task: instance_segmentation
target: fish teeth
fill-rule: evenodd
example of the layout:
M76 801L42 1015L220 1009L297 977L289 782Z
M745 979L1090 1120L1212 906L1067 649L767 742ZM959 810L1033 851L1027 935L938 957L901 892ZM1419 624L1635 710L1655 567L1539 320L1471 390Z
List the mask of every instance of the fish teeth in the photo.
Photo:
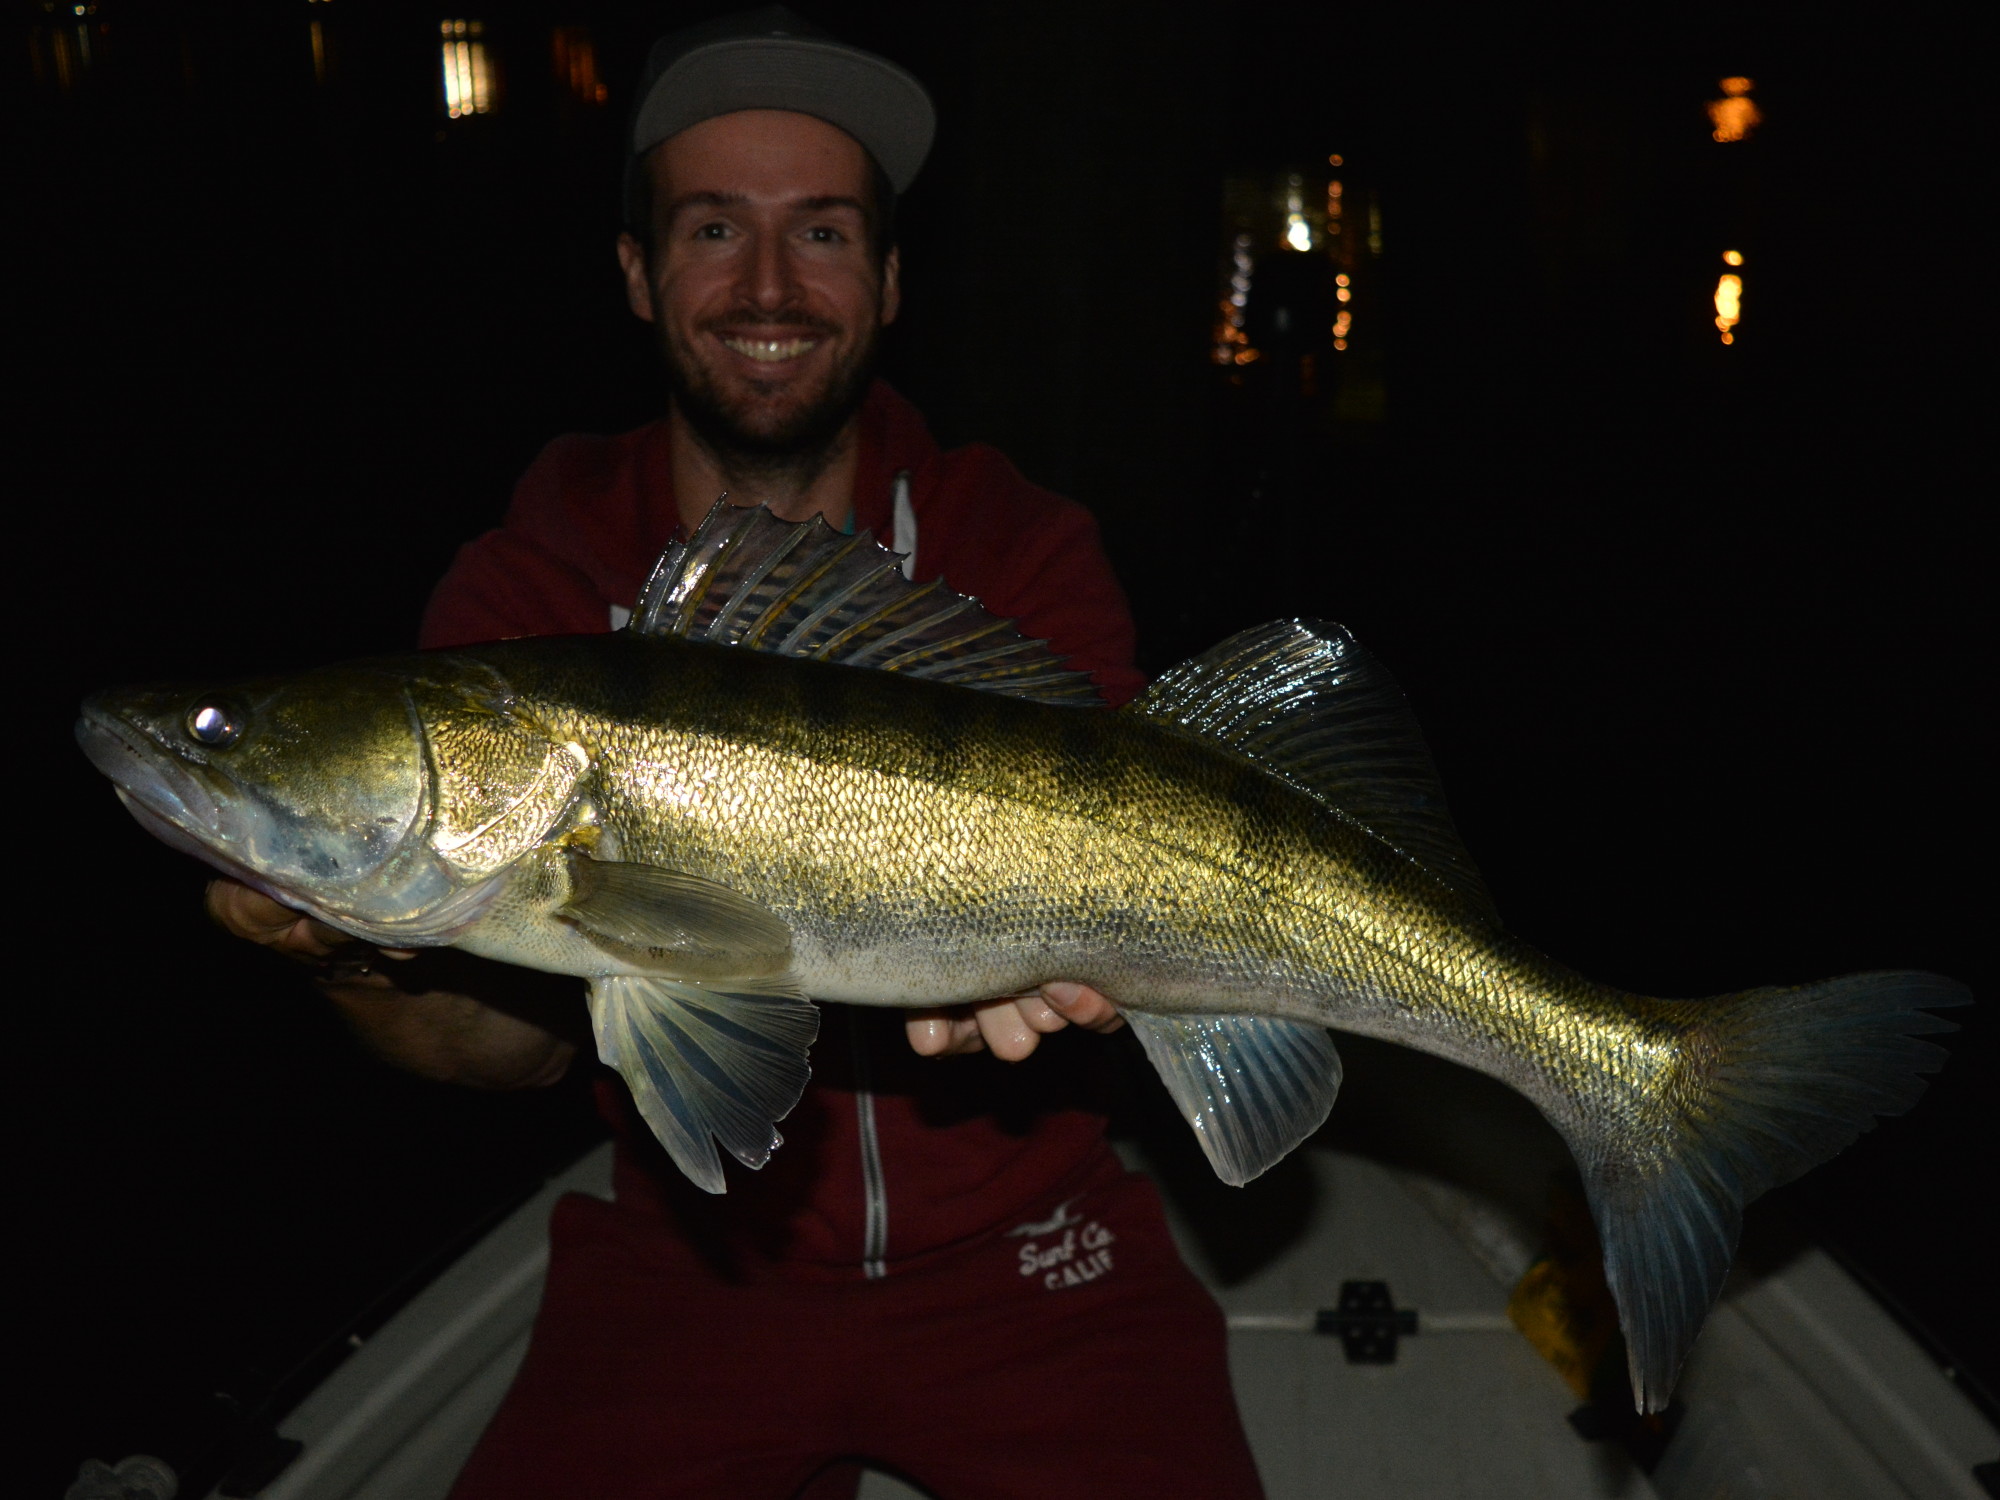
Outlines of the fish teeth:
M726 347L759 362L777 362L798 357L817 345L818 339L810 337L783 339L752 339L725 335L722 340Z

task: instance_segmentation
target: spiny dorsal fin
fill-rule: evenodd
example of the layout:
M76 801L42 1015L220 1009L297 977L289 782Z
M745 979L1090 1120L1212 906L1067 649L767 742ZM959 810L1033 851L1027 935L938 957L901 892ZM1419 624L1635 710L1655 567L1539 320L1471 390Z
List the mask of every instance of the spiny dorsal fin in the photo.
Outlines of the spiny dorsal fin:
M1221 741L1367 827L1493 915L1490 897L1451 820L1437 775L1408 704L1392 678L1342 627L1326 621L1276 621L1241 633L1161 675L1130 709Z
M1045 643L1030 639L937 579L919 584L903 578L900 557L879 545L868 531L843 536L816 516L802 523L784 521L763 507L745 508L718 501L691 540L663 553L636 603L628 629L643 635L664 635L886 670L1055 704L1092 706L1101 702L1087 674L1068 670Z

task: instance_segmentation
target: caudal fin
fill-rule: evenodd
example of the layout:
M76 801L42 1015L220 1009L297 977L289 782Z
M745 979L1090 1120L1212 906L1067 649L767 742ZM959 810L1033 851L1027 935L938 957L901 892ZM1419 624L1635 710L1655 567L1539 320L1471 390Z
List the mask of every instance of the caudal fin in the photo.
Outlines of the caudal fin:
M1682 1044L1689 1064L1667 1128L1646 1134L1644 1148L1573 1140L1603 1247L1606 1276L1620 1311L1636 1405L1642 1413L1664 1410L1681 1366L1720 1290L1739 1237L1743 1205L1841 1151L1881 1116L1902 1112L1916 1101L1946 1053L1919 1036L1956 1028L1926 1011L1970 1003L1966 987L1938 975L1909 972L1856 975L1800 987L1758 989L1691 1004L1694 1025Z

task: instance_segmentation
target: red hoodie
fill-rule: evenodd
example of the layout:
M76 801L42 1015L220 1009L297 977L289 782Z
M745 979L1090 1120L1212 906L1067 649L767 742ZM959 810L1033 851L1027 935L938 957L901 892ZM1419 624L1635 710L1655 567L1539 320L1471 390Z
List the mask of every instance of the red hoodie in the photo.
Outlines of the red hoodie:
M714 1199L689 1185L646 1133L622 1084L608 1074L599 1087L619 1140L617 1187L620 1213L665 1229L670 1218L735 1280L881 1277L1019 1219L1063 1188L1117 1173L1088 1071L1102 1059L1090 1038L1059 1033L1023 1065L1001 1064L989 1056L927 1061L911 1052L896 1012L828 1006L806 1096L780 1127L786 1142L760 1174L729 1164L730 1192ZM915 526L915 578L939 575L1089 670L1112 704L1127 701L1144 683L1132 663L1134 635L1126 605L1086 510L1025 480L1000 453L982 444L941 452L911 404L878 380L862 409L854 506L856 526L891 537L896 483L905 474ZM430 648L531 635L606 632L631 604L654 561L680 528L669 459L669 425L663 420L618 437L564 436L548 446L521 480L502 526L463 548L429 604L420 638Z

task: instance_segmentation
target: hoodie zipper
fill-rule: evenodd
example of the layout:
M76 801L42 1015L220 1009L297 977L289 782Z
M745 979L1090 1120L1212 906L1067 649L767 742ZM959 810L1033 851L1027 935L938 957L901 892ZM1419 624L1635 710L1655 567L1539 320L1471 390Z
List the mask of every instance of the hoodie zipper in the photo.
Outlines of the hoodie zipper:
M911 499L911 470L902 470L895 475L892 486L892 521L891 550L902 556L901 572L906 579L914 579L918 541L916 520Z
M874 1106L874 1095L862 1025L852 1025L849 1034L857 1084L854 1095L863 1183L864 1215L863 1273L868 1280L885 1278L888 1205Z
M888 1206L869 1065L862 1026L854 1024L849 1031L856 1081L854 1097L864 1192L864 1221L863 1268L866 1279L886 1278ZM892 520L891 549L903 557L901 569L906 579L913 577L917 542L917 527L910 495L911 477L909 469L896 473L892 483Z

